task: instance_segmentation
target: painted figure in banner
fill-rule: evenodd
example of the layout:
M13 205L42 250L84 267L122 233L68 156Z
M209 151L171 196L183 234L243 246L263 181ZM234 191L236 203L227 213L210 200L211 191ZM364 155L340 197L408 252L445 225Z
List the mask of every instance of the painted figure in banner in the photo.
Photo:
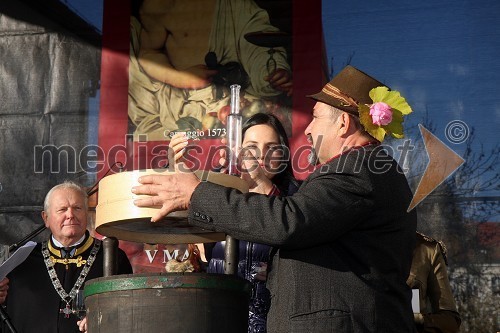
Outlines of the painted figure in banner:
M197 130L204 138L212 135L211 129L224 128L225 117L229 111L230 84L239 84L242 88L242 114L246 118L257 112L273 113L290 128L292 86L291 69L284 45L290 42L289 37L270 24L268 13L252 0L196 0L192 1L154 0L145 0L133 6L133 15L131 19L131 40L129 74L129 118L135 127L135 134L148 134L148 140L169 140L169 132L177 130Z
M409 276L415 240L417 214L415 210L407 211L413 195L403 172L396 162L380 145L386 135L403 138L403 117L413 111L398 91L392 91L379 81L351 66L347 66L316 94L309 96L317 102L313 109L312 120L304 131L312 147L311 162L317 167L291 196L271 196L255 193L244 193L208 182L202 182L188 170L167 175L141 176L138 180L141 185L131 188L132 193L143 196L133 202L140 207L156 205L161 207L151 220L156 221L173 211L188 210L189 224L230 235L237 239L266 244L273 246L268 272L267 286L271 295L271 305L267 320L267 332L379 332L390 333L415 332L411 300L412 293L406 281Z
M87 194L80 186L75 183L67 181L52 188L46 195L42 217L46 225L51 231L51 235L48 240L36 246L25 261L17 267L8 275L9 287L5 303L13 324L18 332L35 333L77 332L86 330L86 318L77 326L78 317L73 313L72 302L79 290L84 288L85 281L103 276L103 248L100 240L93 238L87 230L88 207ZM118 254L118 274L132 274L132 268L124 252L119 249Z

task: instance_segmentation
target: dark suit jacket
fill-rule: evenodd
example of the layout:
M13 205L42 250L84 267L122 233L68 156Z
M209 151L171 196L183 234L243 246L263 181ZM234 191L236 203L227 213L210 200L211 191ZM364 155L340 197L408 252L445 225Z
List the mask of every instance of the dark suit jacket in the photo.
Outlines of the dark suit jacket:
M30 254L27 259L12 271L8 276L10 280L7 301L6 299L7 310L12 322L18 333L58 333L80 332L76 323L78 319L72 314L68 319L59 311L66 305L61 299L54 287L47 271L43 256L41 243L39 243ZM54 267L60 281L68 293L72 288L83 268L71 263L66 270L64 264L56 263ZM98 253L85 281L103 276L103 247L101 246ZM118 248L118 274L132 274L132 268L126 254ZM91 252L92 247L81 254L82 258L86 260ZM6 328L5 333L10 332Z
M395 161L384 153L380 147L367 146L343 154L318 168L308 177L293 196L280 198L254 194L242 194L237 191L209 183L201 183L192 195L189 216L191 224L229 234L239 239L269 244L276 247L268 280L272 301L268 321L268 332L414 332L413 316L411 308L411 291L405 283L409 273L415 240L416 222L416 211L407 212L412 195L405 177Z

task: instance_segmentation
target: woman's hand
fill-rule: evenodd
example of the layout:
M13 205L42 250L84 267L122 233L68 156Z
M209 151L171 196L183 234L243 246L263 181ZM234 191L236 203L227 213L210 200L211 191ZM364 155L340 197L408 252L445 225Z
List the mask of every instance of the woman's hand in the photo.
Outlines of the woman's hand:
M265 262L260 262L258 267L255 268L256 273L255 278L257 280L262 281L266 281L267 279L267 263Z
M246 181L249 187L249 192L264 194L269 194L273 188L273 184L271 181L266 175L263 169L260 165L258 161L249 149L243 148L240 152L238 157L241 171L241 178ZM220 156L219 165L222 166L221 172L226 172L228 162L226 156L227 152L226 149L220 149L219 152ZM226 138L221 138L221 144L224 145L228 144Z
M226 149L219 149L219 156L220 156L219 160L220 172L222 173L226 173L227 169L227 164L228 162L226 156L227 152ZM227 144L227 140L226 138L222 138L221 140L221 144L222 146L226 146Z
M249 186L249 192L264 194L268 194L272 191L273 187L273 183L271 181L266 175L263 169L260 165L258 161L252 153L247 149L243 149L240 155L241 161L241 178L246 181Z
M169 143L168 156L169 166L171 166L173 171L173 166L178 163L179 163L184 154L186 149L185 149L188 144L188 138L186 133L180 132L174 135L171 139Z
M77 320L77 324L78 326L80 331L83 332L87 332L87 319L85 316L82 320L78 321Z

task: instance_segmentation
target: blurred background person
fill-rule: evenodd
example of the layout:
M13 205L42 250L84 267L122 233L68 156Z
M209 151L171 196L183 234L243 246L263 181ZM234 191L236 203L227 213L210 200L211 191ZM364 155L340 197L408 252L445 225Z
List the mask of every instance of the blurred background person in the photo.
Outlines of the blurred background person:
M411 288L419 290L419 295L420 313L415 313L414 316L418 332L433 333L451 333L458 332L460 327L461 321L448 279L447 268L446 248L442 242L417 232L416 235L416 245L413 256L412 264L407 283Z

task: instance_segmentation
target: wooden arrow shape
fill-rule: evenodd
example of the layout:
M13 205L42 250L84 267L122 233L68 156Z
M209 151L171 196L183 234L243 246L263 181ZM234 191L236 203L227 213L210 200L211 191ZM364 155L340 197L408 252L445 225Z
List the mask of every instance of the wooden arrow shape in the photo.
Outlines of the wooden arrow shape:
M440 140L419 123L419 128L423 138L427 154L429 158L429 162L421 179L408 209L409 212L414 208L451 175L465 162L465 160L448 147Z

